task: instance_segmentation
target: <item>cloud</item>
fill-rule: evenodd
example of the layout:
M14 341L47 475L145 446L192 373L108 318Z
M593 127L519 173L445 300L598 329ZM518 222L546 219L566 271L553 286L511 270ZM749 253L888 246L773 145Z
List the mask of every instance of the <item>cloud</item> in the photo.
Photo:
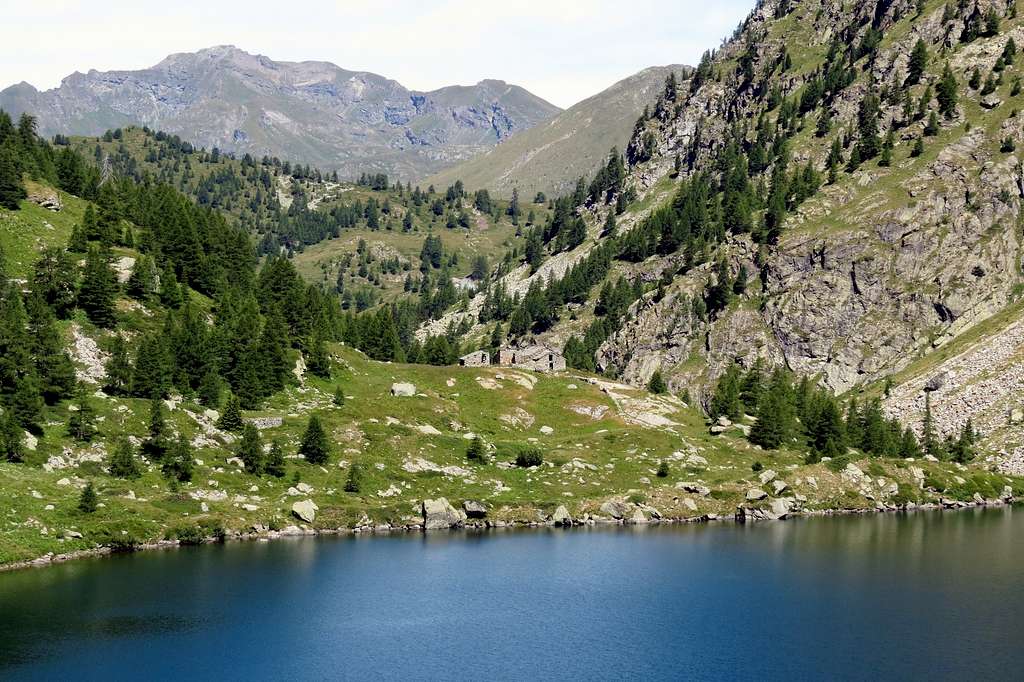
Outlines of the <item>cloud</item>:
M146 68L173 52L191 51L217 44L230 44L280 60L326 59L348 69L372 71L393 78L411 88L427 90L454 83L473 83L485 78L498 78L521 85L564 108L649 65L696 62L705 49L716 47L753 5L753 0L676 0L667 3L654 0L507 0L499 4L473 0L345 2L311 1L300 3L187 0L164 2L112 0L104 3L54 0L45 3L21 3L7 10L6 26L19 26L0 42L0 87L25 80L41 88L54 87L72 71Z

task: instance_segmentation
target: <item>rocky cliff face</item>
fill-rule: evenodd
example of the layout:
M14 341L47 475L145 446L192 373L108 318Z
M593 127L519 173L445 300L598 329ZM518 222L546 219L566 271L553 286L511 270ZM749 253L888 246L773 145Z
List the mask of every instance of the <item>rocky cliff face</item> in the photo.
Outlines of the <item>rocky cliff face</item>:
M228 46L223 46L170 56L152 68L136 71L72 73L57 89L41 92L24 82L0 92L0 107L16 115L25 111L38 115L41 133L97 135L110 128L137 123L177 134L199 145L234 152L276 156L311 164L349 176L365 171L383 171L412 180L485 151L505 139L557 114L561 110L520 87L489 79L472 86L452 86L429 92L410 91L397 82L371 73L347 71L327 62L278 62Z
M735 82L730 66L753 37L760 36L755 69L777 58L791 21L811 52L823 50L835 37L857 42L873 22L886 38L873 64L832 104L833 130L855 130L858 103L868 90L901 81L910 52L920 37L936 56L945 48L960 84L961 100L955 118L946 122L920 158L909 158L907 152L924 125L922 121L900 130L891 169L869 164L825 189L788 219L779 245L758 252L749 239L733 238L721 250L734 275L743 266L762 281L714 321L702 322L691 314L691 302L712 275L706 266L676 279L657 303L651 295L634 306L634 318L599 350L599 363L633 383L644 383L656 368L671 375L674 387L706 386L735 358L748 363L759 357L821 379L839 393L905 368L917 357L1003 308L1014 298L1021 281L1021 174L1019 156L1001 149L1003 140L1024 141L1024 132L1012 103L983 97L965 85L973 69L989 73L1011 35L1020 45L1024 31L1014 23L996 35L961 46L962 20L943 21L944 6L930 2L919 18L912 2L858 3L853 15L840 2L800 2L779 20L777 2L762 2L735 39L718 52L715 62L727 75L700 88L685 101L678 116L658 123L655 158L634 168L632 177L640 191L656 192L676 153L693 153L700 171L736 122L755 122L764 105ZM813 136L813 119L791 144L793 159L823 167L828 145ZM798 93L807 75L798 69L783 80L783 94ZM902 115L898 102L882 105L882 130ZM671 258L653 258L642 267L657 274L673 263ZM926 80L934 85L943 66L934 55Z

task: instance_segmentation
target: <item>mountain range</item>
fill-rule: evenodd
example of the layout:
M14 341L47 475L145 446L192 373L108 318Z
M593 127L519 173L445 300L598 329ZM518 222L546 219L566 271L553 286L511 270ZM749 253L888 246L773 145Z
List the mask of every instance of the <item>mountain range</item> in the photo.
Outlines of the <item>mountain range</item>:
M496 144L560 113L560 109L518 86L487 79L471 86L450 86L427 92L412 91L395 81L372 73L346 70L324 61L280 62L230 46L217 46L196 52L173 54L153 67L138 71L77 72L65 78L58 88L42 92L25 82L0 90L0 107L16 116L27 111L37 116L41 134L98 135L109 129L140 124L179 135L199 145L236 153L285 158L353 177L362 172L386 172L410 181L488 150Z

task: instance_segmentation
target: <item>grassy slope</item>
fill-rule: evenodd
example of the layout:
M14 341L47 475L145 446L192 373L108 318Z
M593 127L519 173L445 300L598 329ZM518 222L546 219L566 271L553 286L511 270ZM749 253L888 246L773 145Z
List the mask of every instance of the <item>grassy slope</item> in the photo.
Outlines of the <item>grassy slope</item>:
M513 187L518 187L522 197L532 198L539 190L551 195L565 194L571 190L578 177L591 175L614 144L624 149L635 121L646 106L652 103L670 71L680 72L683 66L675 65L646 69L573 106L550 121L541 123L504 141L492 150L432 176L427 181L443 187L460 178L470 188L484 187L504 197L510 197Z
M745 443L736 432L717 438L708 435L700 413L679 406L672 429L641 427L623 420L606 393L576 376L535 376L497 370L394 365L371 362L352 349L336 347L336 383L310 378L273 399L258 415L283 417L283 426L263 431L264 439L280 438L290 456L285 479L251 477L227 461L233 450L223 445L198 448L195 481L173 492L152 464L139 481L114 480L102 473L103 463L87 461L47 473L40 465L69 446L65 433L66 407L49 411L45 433L27 465L0 464L0 486L6 502L0 521L0 563L92 547L97 541L126 532L139 539L159 539L172 527L202 523L244 531L255 523L278 527L298 522L290 516L291 503L307 497L286 494L296 473L315 490L310 496L320 508L314 527L330 529L353 526L365 512L373 521L402 525L419 521L419 500L444 496L456 504L465 499L479 499L492 507L492 518L530 521L564 503L574 515L596 511L602 501L613 498L647 502L667 515L696 517L704 513L730 514L756 479L750 467L755 460L778 471L794 490L808 498L808 508L869 507L873 503L853 491L823 465L803 466L798 453L763 453ZM132 399L95 399L101 418L101 434L91 446L70 445L73 455L104 453L119 434L144 435L148 403ZM322 468L293 457L309 412L321 415L335 449L330 464ZM956 465L921 462L933 480L958 489L948 493L967 499L978 489L988 498L1013 479L977 472L969 483L955 487ZM870 475L899 480L903 498L920 497L904 463L874 461L861 465ZM533 438L545 453L546 464L537 469L502 468L518 448ZM185 401L169 413L172 427L193 437L202 430L186 410L202 415L201 407ZM488 464L475 465L465 462L466 433L479 433L492 448ZM104 506L92 515L76 511L80 485L94 480ZM674 460L668 478L654 476L658 463L679 450L704 456L709 465L693 466ZM420 457L440 466L460 466L470 473L408 472L402 464ZM360 494L342 492L350 463L359 462L365 474ZM680 481L702 481L713 490L708 498L685 494L673 485ZM394 381L412 381L421 395L402 398L388 394ZM529 426L502 421L501 415L528 413L537 419ZM571 407L608 407L608 412L596 420L573 411ZM343 407L334 407L330 397L338 383L349 397ZM208 501L208 513L193 496L221 492L227 498ZM568 471L561 468L575 457L597 468ZM533 389L514 380L515 375L537 379ZM78 530L84 539L62 539L65 530ZM430 425L441 435L426 435L416 428ZM817 477L817 488L807 483L807 476ZM643 391L624 391L642 399ZM685 506L692 499L697 511ZM545 436L542 425L554 430ZM400 493L382 497L390 489Z

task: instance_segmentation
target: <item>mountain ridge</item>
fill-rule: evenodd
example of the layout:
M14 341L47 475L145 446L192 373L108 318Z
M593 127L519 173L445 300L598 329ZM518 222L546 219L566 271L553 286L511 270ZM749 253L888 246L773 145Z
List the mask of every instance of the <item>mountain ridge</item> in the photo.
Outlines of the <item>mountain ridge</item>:
M0 107L16 115L29 111L37 116L42 134L98 135L109 129L131 125L145 125L183 136L201 146L239 153L285 157L354 176L363 171L387 172L409 180L484 151L497 142L558 114L562 110L520 87L497 79L485 79L476 84L447 86L430 91L410 90L394 80L371 72L348 70L326 61L279 62L226 44L192 52L173 53L148 69L76 72L65 77L57 88L41 91L23 82L0 91Z
M551 119L500 143L491 150L433 175L425 181L443 187L459 179L471 188L483 188L505 197L510 196L514 186L524 196L541 192L553 196L570 192L579 176L589 176L614 145L624 147L629 138L633 122L647 106L670 73L685 74L691 67L679 64L648 67L619 81L565 110Z

